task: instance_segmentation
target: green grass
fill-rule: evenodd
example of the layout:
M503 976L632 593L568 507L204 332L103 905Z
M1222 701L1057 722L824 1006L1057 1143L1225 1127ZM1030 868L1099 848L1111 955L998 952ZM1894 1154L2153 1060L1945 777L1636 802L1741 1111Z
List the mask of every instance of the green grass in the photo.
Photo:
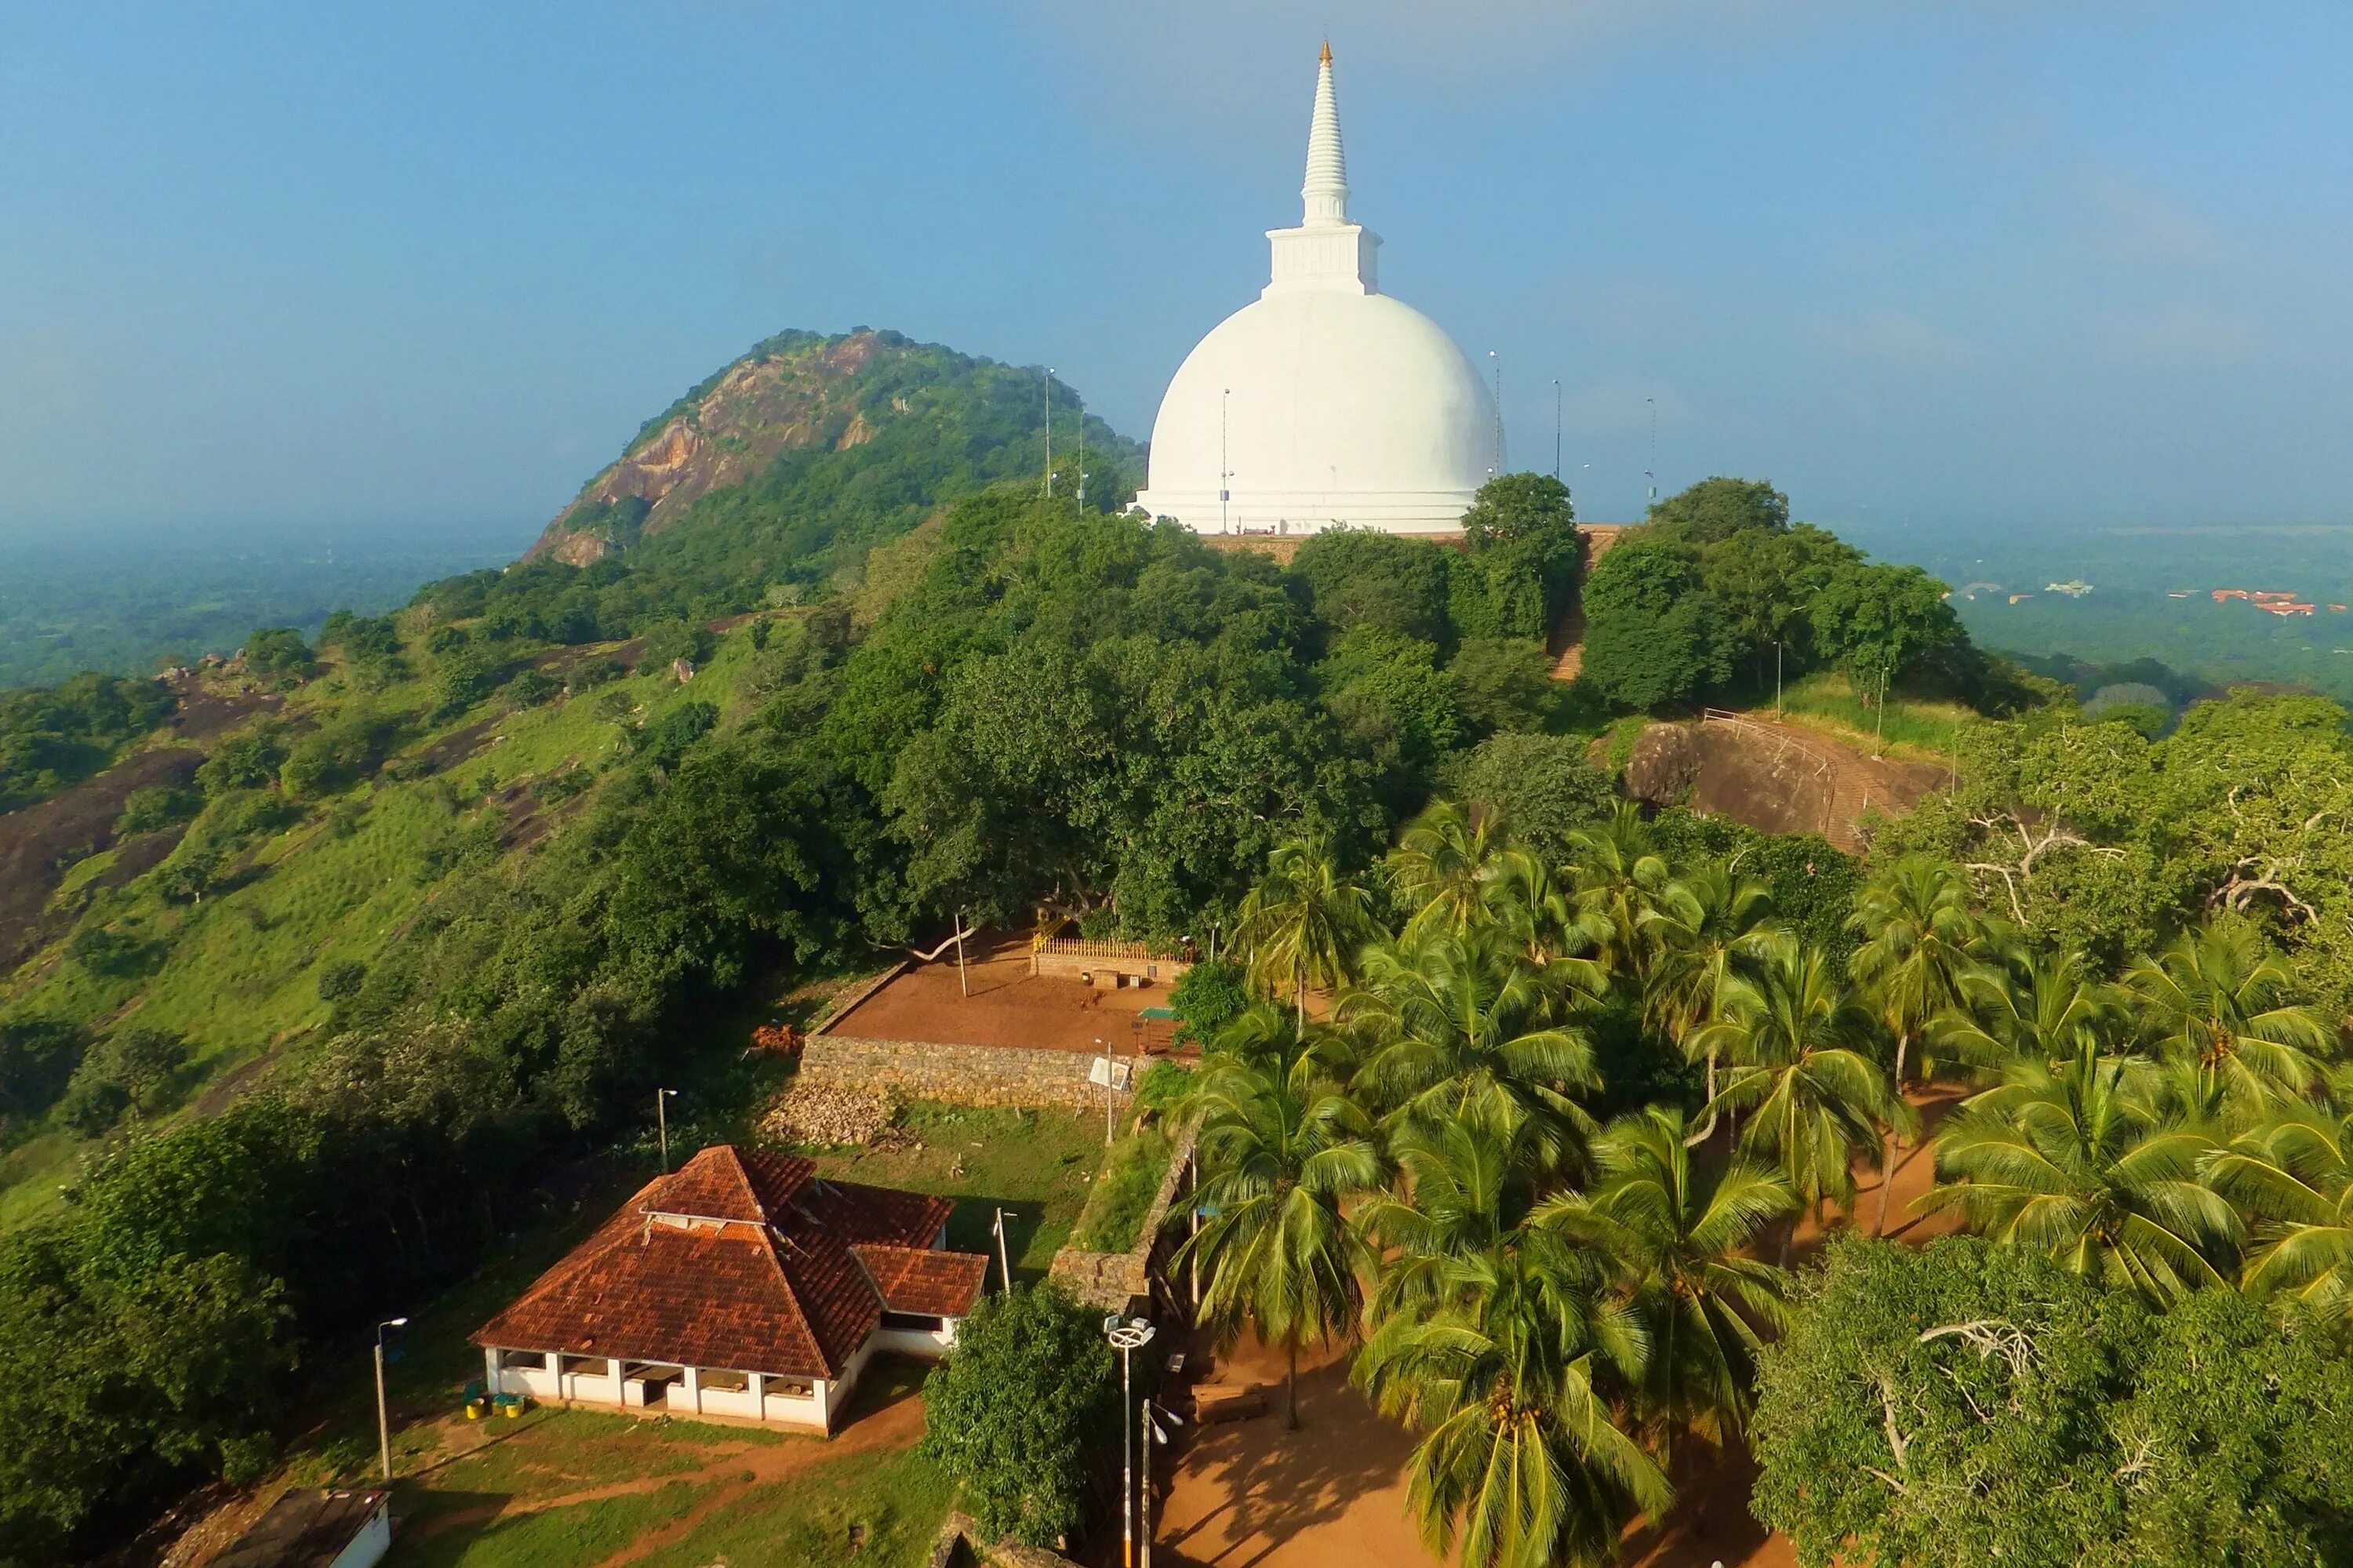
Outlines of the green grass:
M407 1568L551 1568L560 1564L594 1564L633 1544L649 1531L683 1518L709 1488L674 1480L656 1489L492 1519L478 1529L469 1520L435 1529L429 1519L410 1519L385 1561ZM466 1499L475 1509L501 1506L497 1499Z
M1844 677L1830 672L1813 673L1786 688L1782 705L1789 719L1834 733L1870 750L1905 748L1944 756L1951 752L1957 726L1974 715L1962 705L1890 694L1883 715L1877 702L1866 703L1856 696Z
M1124 1254L1137 1244L1138 1234L1168 1167L1172 1149L1167 1136L1157 1128L1147 1128L1124 1137L1108 1153L1072 1234L1072 1245L1086 1251Z
M683 1539L642 1559L648 1568L700 1568L720 1561L734 1568L829 1568L848 1561L870 1568L917 1568L926 1563L952 1500L953 1484L936 1467L912 1451L901 1451L880 1464L870 1458L847 1458L774 1484L754 1488ZM852 1524L863 1527L863 1543L853 1559L848 1542Z
M1647 715L1638 714L1622 716L1612 723L1607 732L1606 754L1609 767L1614 771L1622 771L1630 761L1641 734L1651 722Z
M979 1108L918 1101L904 1107L900 1122L908 1139L902 1148L807 1150L827 1176L948 1196L957 1202L949 1224L949 1246L994 1254L993 1213L1000 1204L1007 1211L1009 1247L1016 1277L1040 1278L1087 1203L1091 1183L1104 1152L1093 1118L1050 1110Z

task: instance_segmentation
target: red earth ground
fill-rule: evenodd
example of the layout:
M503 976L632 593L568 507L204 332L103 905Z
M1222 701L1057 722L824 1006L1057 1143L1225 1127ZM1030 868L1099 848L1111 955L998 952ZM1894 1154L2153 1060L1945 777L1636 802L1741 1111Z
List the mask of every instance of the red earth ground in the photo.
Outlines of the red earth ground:
M1217 1365L1219 1382L1264 1384L1272 1391L1267 1415L1206 1429L1181 1459L1158 1521L1155 1561L1207 1568L1368 1568L1443 1563L1425 1549L1407 1514L1404 1467L1414 1440L1400 1425L1379 1417L1346 1383L1346 1352L1326 1349L1304 1359L1300 1382L1301 1431L1286 1432L1282 1422L1282 1357L1248 1340ZM1793 1545L1755 1521L1746 1506L1756 1467L1737 1442L1721 1452L1695 1443L1685 1447L1673 1467L1677 1503L1660 1526L1630 1538L1626 1562L1635 1568L1795 1568ZM1932 1160L1926 1144L1966 1091L1939 1085L1907 1096L1923 1116L1922 1138L1898 1150L1888 1233L1915 1245L1956 1228L1949 1217L1915 1218L1908 1206L1932 1184ZM1879 1194L1878 1173L1859 1169L1855 1220L1867 1231L1874 1224ZM1796 1233L1790 1261L1798 1264L1819 1251L1822 1234L1809 1216Z
M1028 938L988 934L967 941L968 997L961 989L953 947L934 962L919 962L833 1023L827 1033L851 1037L1085 1052L1166 1052L1170 1043L1170 1024L1139 1018L1144 1009L1167 1004L1166 985L1103 991L1071 980L1031 976Z

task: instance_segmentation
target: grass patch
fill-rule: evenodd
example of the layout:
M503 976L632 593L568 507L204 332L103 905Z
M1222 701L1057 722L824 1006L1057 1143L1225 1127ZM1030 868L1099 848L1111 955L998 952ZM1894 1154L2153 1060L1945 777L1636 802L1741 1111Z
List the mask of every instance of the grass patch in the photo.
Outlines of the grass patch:
M1641 735L1651 721L1647 715L1637 714L1623 716L1613 722L1608 729L1606 753L1609 768L1614 772L1622 772L1630 761Z
M478 1527L470 1522L450 1524L435 1531L429 1520L414 1519L385 1561L407 1568L540 1568L551 1564L598 1563L632 1544L649 1531L683 1518L709 1488L674 1480L651 1490L490 1520ZM496 1507L498 1499L467 1499L474 1508ZM467 1510L452 1509L448 1517L463 1519Z
M1073 1231L1072 1245L1086 1251L1123 1254L1136 1245L1138 1234L1168 1167L1172 1145L1164 1131L1149 1127L1124 1137L1110 1150Z
M1786 717L1836 736L1873 752L1902 748L1942 757L1951 755L1957 726L1975 716L1963 705L1891 694L1882 713L1880 704L1860 700L1842 675L1820 671L1788 686L1783 696Z
M984 1108L917 1101L903 1107L900 1122L906 1138L898 1148L807 1150L825 1176L943 1195L957 1202L948 1224L950 1247L995 1254L991 1225L996 1207L1007 1210L1009 1250L1017 1277L1040 1278L1088 1202L1090 1183L1104 1150L1092 1117L1049 1110Z
M851 1562L874 1568L919 1568L926 1562L952 1500L953 1484L935 1467L911 1451L902 1451L879 1463L871 1457L844 1458L784 1481L754 1488L683 1539L645 1557L646 1568L702 1568L720 1561L734 1568L817 1568ZM860 1527L862 1543L853 1555L849 1541L852 1525Z

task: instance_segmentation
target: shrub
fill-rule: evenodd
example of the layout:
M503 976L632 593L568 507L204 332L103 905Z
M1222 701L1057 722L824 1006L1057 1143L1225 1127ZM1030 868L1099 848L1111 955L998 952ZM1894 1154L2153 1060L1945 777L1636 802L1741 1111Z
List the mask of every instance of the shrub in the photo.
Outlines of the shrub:
M572 667L566 675L566 687L574 694L587 691L622 678L628 673L619 663L609 658L597 657L582 660Z
M202 806L202 796L194 790L167 786L153 786L134 790L127 797L114 830L118 837L131 837L164 828L192 818Z
M1046 1547L1080 1531L1092 1469L1104 1445L1118 1445L1120 1419L1116 1361L1102 1334L1099 1317L1054 1287L1024 1287L980 1302L960 1326L957 1344L947 1363L928 1374L924 1390L926 1429L921 1451L962 1484L964 1499L988 1541L1010 1536L1026 1544Z
M681 658L698 665L709 658L714 643L711 633L699 624L683 620L662 622L646 631L638 667L641 670L664 669Z
M1240 966L1222 959L1198 962L1170 988L1169 1005L1176 1016L1175 1037L1178 1044L1205 1047L1250 1001L1245 972Z
M1072 1231L1071 1245L1084 1251L1124 1254L1138 1243L1139 1231L1169 1165L1170 1143L1165 1132L1146 1128L1119 1139L1112 1148L1092 1183L1089 1197Z
M509 680L502 689L509 701L519 708L535 707L550 702L564 690L563 683L552 676L536 670L525 670Z
M313 661L314 652L293 627L262 629L253 632L247 641L245 655L247 669L257 675L306 675Z
M317 993L322 1001L334 1003L358 996L366 978L366 965L356 960L343 959L330 962L320 970L317 981Z

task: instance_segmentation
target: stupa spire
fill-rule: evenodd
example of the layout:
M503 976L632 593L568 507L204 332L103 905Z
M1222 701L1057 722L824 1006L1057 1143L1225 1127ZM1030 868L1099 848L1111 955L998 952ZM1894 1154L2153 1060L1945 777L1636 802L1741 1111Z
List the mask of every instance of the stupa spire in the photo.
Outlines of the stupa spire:
M1327 38L1322 48L1303 189L1303 226L1345 224L1348 190L1345 156L1338 120L1331 50Z

